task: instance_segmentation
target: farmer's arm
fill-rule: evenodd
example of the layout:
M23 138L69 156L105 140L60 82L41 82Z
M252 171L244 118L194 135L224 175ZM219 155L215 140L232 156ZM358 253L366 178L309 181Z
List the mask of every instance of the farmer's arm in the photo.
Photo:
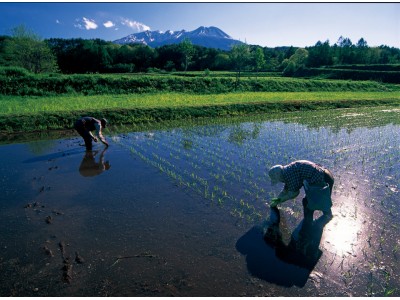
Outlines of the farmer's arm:
M90 136L91 136L92 140L95 140L93 141L97 142L97 138L93 135L91 131L88 131Z
M301 190L296 191L292 191L285 189L278 195L278 197L276 198L280 199L280 202L284 202L288 200L296 198L299 195L300 191Z
M284 202L288 200L296 198L299 195L302 184L301 183L300 176L296 170L297 166L293 165L285 170L285 174L283 175L285 184L284 188L277 198L280 199L280 203Z
M299 195L300 191L301 190L295 191L291 191L286 188L286 185L285 187L282 191L278 196L277 198L272 199L271 206L271 207L275 207L279 204L289 200L292 199L296 198Z
M96 121L95 126L96 130L96 134L99 138L102 143L108 146L108 144L103 135L102 136L101 127L101 123L97 123Z

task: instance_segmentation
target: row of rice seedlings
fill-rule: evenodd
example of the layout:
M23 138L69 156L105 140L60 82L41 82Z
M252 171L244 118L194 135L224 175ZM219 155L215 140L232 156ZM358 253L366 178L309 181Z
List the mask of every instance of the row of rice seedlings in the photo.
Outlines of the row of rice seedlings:
M241 208L239 211L242 218L246 217L249 221L254 219L256 216L259 220L260 216L259 212L255 211L254 206L244 203L244 200L238 198L227 192L227 190L217 185L209 186L208 182L206 179L199 176L193 172L181 168L158 155L153 152L150 158L146 156L146 149L140 145L136 145L130 148L133 153L134 153L169 176L178 181L180 185L187 187L204 196L205 199L209 199L218 203L216 204L223 205L227 201L240 204ZM232 212L234 213L238 211L236 207Z
M394 126L389 125L381 130L381 128L375 128L372 130L363 129L359 132L339 132L341 138L334 138L335 142L339 140L344 147L342 151L330 151L332 155L326 155L325 159L331 157L335 163L332 168L333 172L338 175L336 187L342 185L342 190L338 192L335 188L336 194L341 195L346 194L350 201L355 201L355 207L358 207L357 199L363 199L365 206L370 207L366 202L370 195L375 195L382 199L379 207L384 214L388 203L393 203L398 191L399 174L398 172L399 168L395 169L399 161L399 149L397 145L398 137L398 127L390 128ZM390 215L398 214L398 206L392 204L389 211ZM332 144L321 151L327 153L326 151L332 149ZM383 180L383 175L389 176L389 181ZM349 216L356 218L358 214L356 209L355 213ZM341 176L342 171L351 176ZM382 246L381 238L378 245ZM376 183L378 184L372 185L368 182ZM357 178L349 181L348 178ZM372 253L377 252L373 248ZM363 158L360 163L359 157ZM369 219L367 215L365 219ZM357 179L362 174L361 178Z
M221 205L225 205L230 201L235 202L232 211L239 216L243 214L242 207L254 206L257 193L263 201L280 190L269 188L266 168L276 163L287 163L291 160L304 158L320 162L332 170L336 178L334 197L344 197L355 206L353 211L343 211L344 216L353 219L361 218L371 223L367 211L358 209L364 207L369 208L378 207L382 215L388 207L392 216L398 215L398 208L395 204L395 199L398 194L399 171L398 127L390 125L380 127L332 130L325 128L309 128L298 123L287 123L280 122L248 123L232 126L201 126L191 130L182 131L178 129L167 133L157 132L147 141L140 144L148 147L142 149L143 153L151 152L154 157L148 159L162 161L165 165L171 161L175 166L175 173L180 175L207 198ZM372 260L378 259L376 252L387 252L388 245L393 244L387 231L381 232L383 239L377 239L378 233L374 229L369 240L371 247L361 249ZM375 223L377 228L381 227L385 220L379 220ZM382 176L388 177L382 183ZM258 205L256 211L260 213ZM154 156L155 150L158 156Z
M268 153L263 153L263 147L259 147L258 149L250 148L246 148L238 154L244 157L241 158L246 158L252 159L257 158L258 166L262 165L264 169L268 165L268 162L270 166L274 161L277 162L282 159L271 159L271 153L273 157L274 156L282 156L282 151L279 151L286 145L280 145L277 143L275 143L275 148L268 147L269 151ZM215 162L222 164L222 160L227 157L231 157L235 153L226 153L227 148L221 149L217 143L217 146L214 142L214 144L208 144L203 147L203 149L197 148L200 151L204 151L207 157L219 157L218 161ZM237 169L238 163L237 165L238 158L236 158L236 167L229 163L219 169L221 171L223 167L226 170L232 169L231 173L231 178L227 178L226 174L220 175L216 173L211 174L216 178L220 178L224 181L235 179L236 175L236 179L240 180L242 174L239 173L242 171ZM317 141L321 141L321 133L317 132L313 132L313 134L308 134L307 139L300 135L301 141L307 140L309 145L322 145ZM329 161L331 157L335 157L336 161L341 164L340 156L338 160L338 157L337 153L341 153L341 151L332 152L332 147L329 146L329 150L331 151L330 155L326 155L323 159ZM314 147L314 149L310 149L310 147L298 147L306 150L308 153L308 158L313 156L317 157L314 153L318 152L318 147ZM335 138L336 142L337 140L341 141L344 146L348 146L351 141L347 141L342 138ZM290 135L291 130L282 131L293 143L293 135ZM245 177L249 178L254 177L254 172L247 172L248 168L243 168L247 173ZM299 136L299 132L308 131L303 128L298 128L294 130L298 132L294 137ZM294 157L294 155L286 155L287 159L294 158L302 158L301 155ZM351 169L355 168L350 164L344 165L345 169ZM262 163L262 157L270 157L270 159L264 163ZM181 151L177 144L172 150ZM189 138L191 144L195 143L190 139L193 139L193 134L191 137L189 132ZM238 146L243 148L247 145L245 142ZM216 165L212 161L208 167L213 167ZM202 136L200 136L201 142L205 143ZM328 138L325 138L323 142L322 144L330 144L324 142ZM206 136L210 134L206 132L203 134ZM252 140L250 145L254 144L254 140ZM294 142L296 143L302 142L298 140ZM263 169L262 175L266 175ZM270 142L269 145L274 145L274 143ZM260 155L256 155L253 153L260 153ZM312 138L310 143L309 135ZM194 137L198 137L200 135L194 135ZM203 155L202 162L205 160ZM178 144L181 141L176 140ZM282 157L285 158L285 152ZM280 128L281 124L276 127ZM344 152L348 152L346 148ZM197 167L197 171L201 168ZM255 178L259 178L262 176L258 176ZM323 137L328 135L322 135ZM168 141L169 144L172 141ZM212 133L213 129L212 128L211 132ZM359 152L361 147L359 147ZM237 170L232 170L235 168ZM257 186L257 183L254 184Z
M363 129L361 133L353 132L345 132L347 139L340 139L345 148L341 151L330 151L334 159L342 165L344 170L357 178L360 170L362 175L365 171L365 179L360 180L356 179L351 181L344 190L348 193L346 196L355 201L354 212L347 215L351 218L357 219L358 211L357 200L362 199L368 199L368 194L379 193L375 188L371 188L366 184L361 184L365 181L371 181L371 176L375 182L377 178L382 180L382 174L389 174L393 175L389 179L393 178L394 167L399 163L398 150L395 146L398 139L393 128L386 128L383 130L367 130ZM387 207L388 200L395 200L394 196L397 188L393 185L390 190L385 188L383 194L380 206L383 207L382 213ZM380 249L385 243L387 234L383 231L378 242ZM396 206L393 205L388 214L395 215ZM386 182L379 185L388 187ZM356 159L362 157L361 163ZM360 194L359 190L366 190ZM332 149L330 145L327 150ZM397 180L391 183L400 182ZM346 177L342 182L346 182Z

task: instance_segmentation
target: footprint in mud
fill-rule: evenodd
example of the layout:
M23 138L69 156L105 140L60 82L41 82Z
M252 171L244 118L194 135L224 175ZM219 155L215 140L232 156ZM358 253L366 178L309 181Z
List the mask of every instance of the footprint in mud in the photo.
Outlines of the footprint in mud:
M77 264L82 264L84 263L84 259L80 256L78 252L75 252L75 262L79 263Z
M48 256L53 257L54 257L54 255L52 251L46 246L43 246L43 249Z
M51 187L47 187L43 186L39 189L39 193L43 193L44 191L48 191L52 188Z
M35 202L33 203L28 203L23 207L26 208L35 208L33 209L37 208L36 209L40 207L42 208L46 207L44 205L40 205L40 203L39 202Z
M75 251L75 257L71 258L67 251L67 246L69 245L62 241L57 244L61 253L62 265L61 269L62 271L62 281L69 284L72 282L74 272L73 271L73 264L84 264L85 262L84 258L80 255L78 251ZM58 215L59 217L65 214L59 210L46 208L46 206L37 201L25 204L24 207L28 220L31 219L28 214L29 211L42 215L45 213L48 215L44 218L45 224L53 224ZM54 254L47 244L41 248L48 257L54 257ZM51 244L50 240L45 242L46 243ZM54 239L56 236L54 234Z
M71 263L71 259L66 250L66 245L62 240L59 244L60 249L62 258L63 260L63 265L62 269L63 273L62 276L62 280L67 283L71 283L73 276L73 270L72 272L73 264ZM84 260L82 256L76 251L75 254L75 259L74 261L78 264L83 264Z
M67 283L71 283L72 279L72 264L70 263L68 258L66 260L65 258L63 262L64 264L62 268L63 272L63 281Z
M38 214L46 213L46 210L43 209L47 207L44 205L43 205L36 201L37 202L30 203L26 203L28 204L24 205L24 209L31 209ZM44 220L46 223L47 224L52 224L54 220L54 217L51 215L58 216L64 215L64 213L62 211L53 209L51 212L47 212L48 215L46 216ZM27 215L27 216L28 220L32 219Z

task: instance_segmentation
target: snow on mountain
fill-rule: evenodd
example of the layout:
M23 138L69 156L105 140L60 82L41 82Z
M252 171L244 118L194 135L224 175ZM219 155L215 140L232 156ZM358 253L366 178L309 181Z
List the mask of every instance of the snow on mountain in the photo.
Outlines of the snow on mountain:
M159 31L146 31L129 35L120 39L114 41L114 43L121 44L139 43L147 45L151 47L157 47L169 44L176 44L181 42L186 38L190 40L192 44L211 48L216 48L224 50L229 50L232 45L243 43L237 40L236 40L218 28L213 26L209 27L201 26L195 30L189 31L182 30L178 31L167 30L166 32Z

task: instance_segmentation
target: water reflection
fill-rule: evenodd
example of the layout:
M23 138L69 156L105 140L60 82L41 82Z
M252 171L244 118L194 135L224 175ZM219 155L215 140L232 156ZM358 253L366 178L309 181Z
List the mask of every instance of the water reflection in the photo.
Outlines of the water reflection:
M357 239L357 234L359 225L355 224L354 220L347 218L343 218L332 224L335 226L334 230L327 232L325 238L330 244L339 254L352 253L353 251L353 247L354 243Z
M86 177L90 177L99 175L105 171L110 169L111 167L110 163L109 162L104 160L104 156L106 151L106 147L105 149L103 149L98 157L98 161L96 163L96 157L99 152L98 150L92 151L86 151L79 168L79 172L82 176Z
M347 198L349 203L343 204L339 207L338 212L326 228L324 236L325 241L330 245L329 250L340 255L355 254L356 249L352 248L358 243L359 238L363 239L364 243L367 239L366 222L362 220L364 219L363 214L357 212L357 206L353 198ZM344 197L339 197L338 202L345 203ZM371 214L368 211L367 215ZM364 232L360 237L361 232Z
M293 232L289 243L287 245L283 240L280 228L280 213L278 208L271 208L270 218L264 225L251 228L246 234L239 239L236 245L237 250L246 256L247 266L249 271L252 275L269 282L288 287L295 285L301 287L305 285L311 273L322 255L322 251L319 247L324 227L330 220L323 216L315 220L304 219Z

